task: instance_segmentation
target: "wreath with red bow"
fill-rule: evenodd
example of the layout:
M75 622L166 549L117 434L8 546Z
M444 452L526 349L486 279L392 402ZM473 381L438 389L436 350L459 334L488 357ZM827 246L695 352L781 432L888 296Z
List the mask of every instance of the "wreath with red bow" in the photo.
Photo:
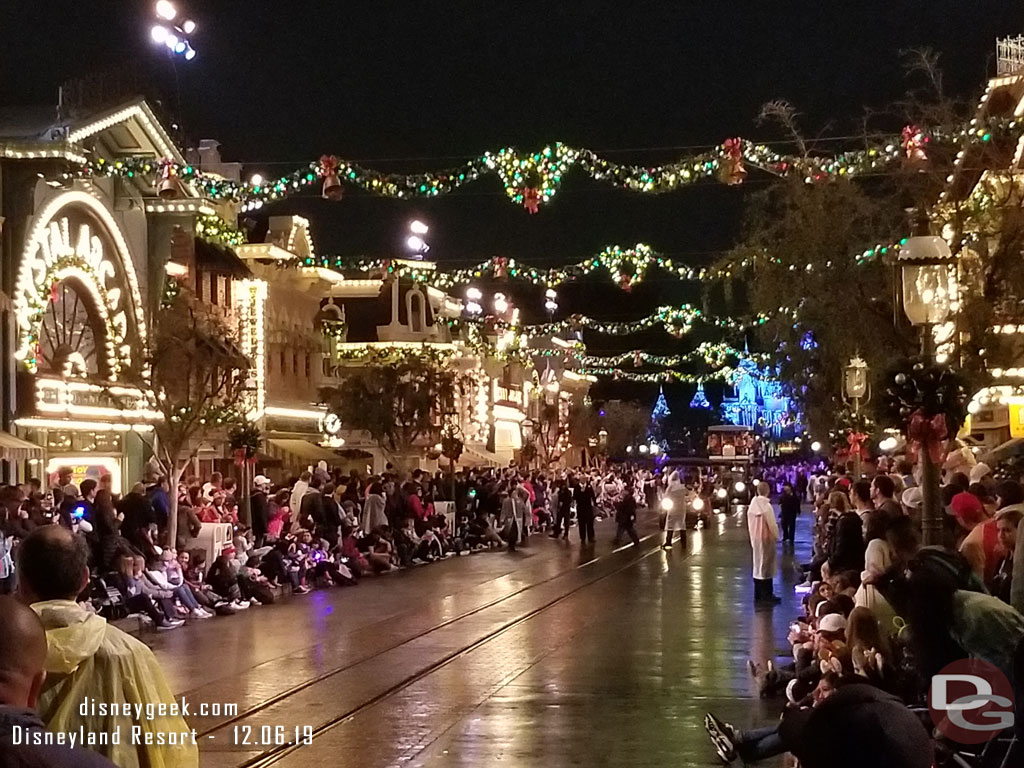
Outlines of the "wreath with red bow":
M968 396L964 379L950 367L918 358L914 358L897 364L888 373L881 403L881 414L893 426L900 428L906 436L910 452L915 456L921 450L927 451L933 462L941 464L947 440L956 434L966 418Z

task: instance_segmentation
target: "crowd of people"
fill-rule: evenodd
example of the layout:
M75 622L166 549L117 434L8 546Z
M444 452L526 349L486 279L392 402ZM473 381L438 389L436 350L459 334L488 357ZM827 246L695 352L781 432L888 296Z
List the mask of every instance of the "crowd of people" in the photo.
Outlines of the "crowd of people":
M890 464L882 460L869 476L846 471L819 471L800 478L784 475L772 484L761 482L747 514L754 559L755 600L778 603L772 587L780 532L771 500L777 488L785 540L793 541L791 516L799 513L801 499L810 503L813 513L811 557L803 564L802 611L791 623L788 638L793 652L784 659L750 659L749 666L762 697L780 699L784 711L777 725L744 731L709 712L704 724L722 761L742 760L748 764L790 751L808 766L845 765L933 766L932 736L925 726L929 681L951 661L978 658L996 667L1013 686L1016 704L1016 737L1002 766L1024 764L1020 735L1024 720L1024 558L1014 558L1018 535L1024 536L1024 487L1012 480L997 481L986 464L947 467L940 495L945 509L943 545L921 547L922 489L914 465L904 460Z
M446 474L414 470L403 479L390 470L378 475L333 472L323 463L278 486L263 475L255 476L250 493L243 499L235 481L214 471L207 479L189 477L177 487L175 542L170 541L169 513L172 507L165 479L153 474L120 497L113 492L110 475L73 484L69 467L60 469L47 490L35 479L21 485L0 487L0 551L3 555L0 592L13 592L18 577L13 558L18 542L39 526L59 525L81 537L88 546L93 577L84 598L109 615L137 615L160 630L178 629L187 618L200 620L274 602L284 589L300 596L317 587L354 585L362 578L485 549L517 549L532 532L567 538L571 526L577 526L582 543L594 543L594 519L614 515L618 524L617 540L625 535L638 542L634 524L636 509L657 497L652 472L582 470L554 473L485 469ZM229 541L211 560L197 539L205 523L230 525Z
M630 468L532 472L515 467L444 473L341 474L321 464L278 486L259 474L245 496L229 477L185 478L173 505L165 479L152 475L119 497L108 476L73 484L69 470L60 470L47 489L38 481L0 487L0 593L15 593L31 604L51 650L43 661L48 682L27 696L0 688L0 724L10 716L60 730L75 723L68 703L92 685L118 686L129 700L145 686L147 697L168 701L170 694L149 648L103 620L133 615L161 630L274 602L286 591L300 596L315 588L350 587L367 577L485 550L514 551L535 534L567 539L573 526L583 547L594 544L596 519L615 519L615 540L640 541L634 524L640 508L658 509L667 548L721 499L732 479ZM1014 558L1018 532L1024 529L1024 487L1011 480L996 481L985 464L948 471L941 495L947 511L944 547L920 546L922 491L911 464L872 467L870 476L795 464L764 471L745 508L753 552L754 597L758 605L777 605L777 548L793 547L801 508L812 508L812 547L804 566L803 607L790 626L788 657L749 661L761 696L778 698L784 711L777 725L743 731L709 713L704 723L722 760L752 762L790 751L810 766L830 764L822 758L865 711L888 727L850 747L868 765L917 765L918 755L931 755L931 739L918 713L932 675L955 659L975 658L990 662L1010 680L1017 694L1018 728L1024 721L1024 558ZM195 765L195 749L184 744L154 747L142 757L98 749L119 764ZM198 538L204 523L228 526L230 538L209 564ZM39 634L31 619L6 598L0 608L27 636ZM177 530L172 542L168 518L176 505ZM24 661L27 675L40 662Z
M112 732L118 718L82 716L77 705L85 698L150 705L174 701L151 649L111 621L131 615L159 630L175 630L187 620L203 620L274 602L286 591L301 596L316 588L353 586L363 578L482 550L514 551L536 533L564 539L575 526L584 547L595 543L594 519L615 517L617 533L637 543L636 509L657 499L653 473L635 469L531 472L517 468L469 470L452 475L415 470L402 477L391 469L379 475L332 472L324 463L276 487L265 475L256 476L247 495L231 480L214 471L208 478L187 477L178 487L174 505L166 480L154 473L119 496L109 475L74 484L70 468L61 468L50 481L0 486L0 636L0 745L10 746L3 735L15 728L37 734L85 730L96 734ZM28 764L108 766L107 757L119 766L197 766L197 745L184 738L179 743L96 743L89 753L48 743L12 750ZM231 533L208 563L204 523ZM188 733L184 719L171 716L148 723L153 733ZM174 509L176 532L168 525Z

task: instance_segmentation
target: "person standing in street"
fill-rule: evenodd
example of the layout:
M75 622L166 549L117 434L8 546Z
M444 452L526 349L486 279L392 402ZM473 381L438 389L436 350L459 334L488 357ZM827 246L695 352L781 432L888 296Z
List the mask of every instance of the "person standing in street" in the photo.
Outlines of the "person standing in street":
M571 475L560 483L556 501L556 511L553 531L550 537L557 538L561 535L563 539L568 538L571 516L571 510L574 497L574 479Z
M250 522L257 547L262 547L266 537L269 518L268 492L271 484L269 478L261 474L253 478L253 488L250 498Z
M782 494L779 502L782 533L782 540L791 544L795 542L795 536L796 520L801 508L800 496L794 490L793 486L788 482L784 484Z
M679 532L679 539L685 547L686 539L686 512L695 497L694 493L683 483L678 470L674 470L669 477L665 495L662 502L665 513L665 541L663 545L665 549L671 549L674 533Z
M616 503L616 512L617 532L612 544L619 545L623 533L627 534L636 547L640 543L638 535L635 529L636 509L636 499L630 488L625 488Z
M596 495L589 479L585 479L582 487L578 486L572 490L576 498L576 508L580 539L582 544L595 543L594 524L594 508L596 501Z
M757 487L757 496L752 500L747 512L748 527L753 557L752 568L754 584L754 597L756 602L773 603L780 602L773 592L773 581L776 563L776 546L780 535L773 507L770 500L770 486L762 480Z

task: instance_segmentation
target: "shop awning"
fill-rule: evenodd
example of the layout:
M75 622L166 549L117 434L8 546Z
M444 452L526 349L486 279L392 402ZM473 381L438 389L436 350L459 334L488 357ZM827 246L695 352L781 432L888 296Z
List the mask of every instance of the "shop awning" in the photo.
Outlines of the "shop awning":
M11 461L20 461L35 458L42 458L43 453L43 449L39 446L10 434L4 431L0 431L0 459Z
M272 438L267 441L273 446L303 459L315 461L324 460L329 461L337 461L340 457L333 451L327 449L303 439Z
M1011 438L980 457L981 461L993 466L1012 457L1024 454L1024 438Z

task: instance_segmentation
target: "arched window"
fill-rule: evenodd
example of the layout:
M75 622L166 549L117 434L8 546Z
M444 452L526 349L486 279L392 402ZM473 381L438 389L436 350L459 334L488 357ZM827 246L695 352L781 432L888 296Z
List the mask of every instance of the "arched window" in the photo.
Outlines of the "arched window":
M425 298L422 292L417 288L413 288L408 292L406 297L410 331L417 333L423 333L426 329L426 309Z

